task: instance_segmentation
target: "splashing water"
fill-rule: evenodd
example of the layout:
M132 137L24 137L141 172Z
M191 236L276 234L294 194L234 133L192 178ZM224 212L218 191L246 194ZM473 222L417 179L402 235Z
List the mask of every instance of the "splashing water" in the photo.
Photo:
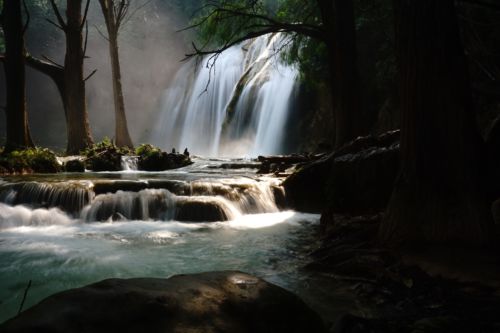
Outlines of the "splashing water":
M228 49L219 56L212 71L205 66L207 57L197 67L195 62L187 63L178 73L172 86L166 90L162 103L162 113L150 141L167 150L173 147L180 149L187 147L195 154L205 156L255 156L259 154L276 154L281 152L283 144L285 128L293 98L294 89L298 72L296 68L282 64L279 58L279 52L285 37L281 34L269 34Z
M220 166L230 160L195 158L194 164L181 169L155 173L142 172L94 173L25 176L0 179L0 311L0 322L15 316L28 281L33 280L25 306L26 309L55 292L77 287L107 278L156 277L164 278L176 274L215 270L239 270L249 272L288 289L308 293L309 283L300 268L309 260L308 253L319 221L319 216L281 209L285 197L280 179L256 175L254 169L227 169Z

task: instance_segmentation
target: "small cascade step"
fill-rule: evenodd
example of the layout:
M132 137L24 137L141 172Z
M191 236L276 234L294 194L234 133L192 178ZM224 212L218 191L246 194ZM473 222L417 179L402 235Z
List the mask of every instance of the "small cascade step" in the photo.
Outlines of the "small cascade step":
M232 220L244 214L275 213L283 206L284 198L283 190L276 181L269 180L263 181L245 178L221 179L209 179L187 181L162 179L144 180L94 180L62 182L29 182L9 183L0 185L0 201L10 206L24 205L33 208L59 208L61 212L88 222L122 221L127 220L154 220L190 222L211 222Z

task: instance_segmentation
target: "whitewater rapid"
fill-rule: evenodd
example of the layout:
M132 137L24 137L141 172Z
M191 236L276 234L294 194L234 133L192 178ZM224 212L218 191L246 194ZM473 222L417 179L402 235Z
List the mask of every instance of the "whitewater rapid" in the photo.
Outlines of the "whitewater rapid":
M25 308L56 292L113 277L166 277L177 274L216 270L240 270L255 274L292 290L298 290L297 283L301 283L299 269L307 259L302 246L310 246L315 242L313 229L317 228L320 216L287 210L280 205L282 193L279 179L255 175L255 169L226 170L220 167L227 160L213 160L194 158L195 163L187 168L159 173L137 172L65 174L59 175L39 175L7 178L0 182L0 309L0 323L16 314L28 281L32 280ZM203 222L203 213L209 220Z

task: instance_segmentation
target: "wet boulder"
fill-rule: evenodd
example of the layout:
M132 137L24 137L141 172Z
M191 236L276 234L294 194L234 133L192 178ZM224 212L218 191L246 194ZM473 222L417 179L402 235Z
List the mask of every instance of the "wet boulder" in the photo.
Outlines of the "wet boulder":
M372 147L353 154L347 154L335 158L328 183L329 205L336 213L352 214L356 215L377 213L385 209L391 196L394 184L399 171L400 160L399 155L399 142L396 142L387 147Z
M85 167L86 169L98 172L105 171L122 171L122 166L121 164L123 153L117 148L113 146L98 152L94 152L90 153L85 161Z
M283 183L286 193L288 204L295 209L312 212L320 212L329 206L339 213L348 213L357 215L377 212L384 209L388 201L399 170L399 131L392 131L379 136L371 136L358 138L331 154L305 166L287 178Z
M76 172L80 173L85 171L85 166L84 162L78 159L73 159L75 160L70 160L65 163L64 166L64 170L67 172Z
M93 185L93 189L96 195L104 194L109 193L115 193L121 191L138 192L147 188L148 188L148 184L142 181L124 180L97 180L99 181L94 181Z
M139 170L148 171L162 171L179 168L193 164L189 156L182 154L161 152L157 152L144 156L144 155L139 157L138 166Z
M0 326L1 332L148 332L229 332L266 332L271 333L326 332L320 317L296 296L285 290L256 277L238 271L223 271L186 275L177 275L167 279L142 278L130 279L109 279L80 288L62 292L49 297L37 305Z
M222 200L217 200L217 198L213 198L213 200L203 199L199 199L195 197L184 200L177 200L176 205L175 220L186 222L211 222L226 221L232 218L229 208Z
M193 163L190 158L186 148L185 154L177 154L174 149L171 153L167 153L161 150L161 149L150 144L143 144L137 148L135 152L138 157L138 169L145 171L162 171L179 168L189 165Z
M333 160L333 153L317 161L309 164L303 167L291 175L284 181L283 186L285 190L287 204L296 210L316 213L320 212L327 205L327 192L326 183L329 177L332 168Z

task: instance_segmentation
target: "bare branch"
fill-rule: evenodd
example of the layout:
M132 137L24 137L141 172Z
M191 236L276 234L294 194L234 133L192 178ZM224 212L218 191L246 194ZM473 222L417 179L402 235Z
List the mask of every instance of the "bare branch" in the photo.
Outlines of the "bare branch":
M86 30L84 42L83 53L84 57L85 57L87 49L88 39L89 30L88 27L88 21L85 21L85 24Z
M221 47L217 49L209 50L204 50L197 48L195 44L191 43L195 52L186 54L184 60L186 60L196 56L200 56L209 55L219 54L232 47L246 40L252 39L258 37L271 33L282 32L295 32L293 31L289 31L282 29L278 27L271 26L267 28L257 31L253 31L248 33L243 36L232 41L228 42Z
M325 36L322 25L314 25L302 23L291 23L281 22L267 16L255 13L251 13L240 10L224 8L222 7L209 4L205 7L216 7L200 21L179 31L183 31L199 27L207 22L207 20L214 16L220 21L222 21L237 17L243 17L252 20L262 21L266 23L254 24L255 27L264 28L273 28L273 32L282 31L291 32L295 32L315 39L324 40ZM219 15L224 14L224 17Z
M64 31L65 29L65 28L53 21L47 18L46 17L46 21L58 28Z
M66 23L65 23L55 2L55 0L50 0L51 5L54 12L56 16L57 20L59 24L55 24L54 22L48 21L50 22L58 27L63 30L67 29L66 28Z
M23 28L22 33L24 35L29 25L30 19L30 15L29 10L28 8L25 0L23 0L23 5L26 15L26 22Z
M137 12L138 11L146 6L152 2L154 0L147 0L149 1L145 1L143 4L138 6L123 19L121 23L120 21L120 26L127 24L130 20ZM117 31L119 30L118 28Z
M118 6L113 6L115 21L116 30L118 31L121 24L123 20L126 16L128 12L130 4L130 0L119 0L119 2Z
M97 31L101 36L103 38L107 41L109 42L110 40L108 39L110 38L105 35L104 34L99 28L97 25L94 25L94 26Z
M84 83L85 82L91 78L97 71L97 69L95 69L84 79Z
M87 21L87 18L90 4L90 0L87 0L82 21L80 28L80 30L84 30L83 29Z
M42 55L42 58L45 59L45 60L53 65L62 69L65 67L61 65L56 62L48 57L44 55Z

